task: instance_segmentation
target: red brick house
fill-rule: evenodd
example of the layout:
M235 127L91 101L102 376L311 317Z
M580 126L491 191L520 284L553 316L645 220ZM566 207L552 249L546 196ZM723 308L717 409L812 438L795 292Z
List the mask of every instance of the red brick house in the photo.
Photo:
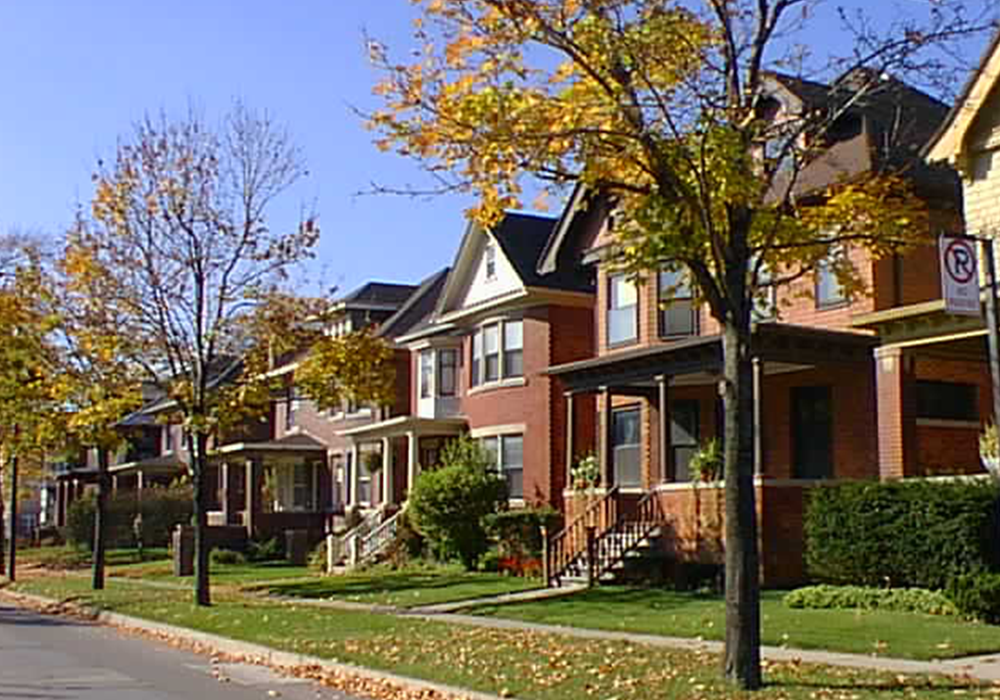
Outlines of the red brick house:
M552 544L552 573L558 575L584 547L583 527L596 525L597 547L621 550L658 526L668 549L678 559L721 564L724 508L721 482L697 482L690 468L692 457L707 440L721 434L722 405L718 390L723 350L718 325L694 296L682 273L663 271L637 285L615 270L611 207L606 200L580 189L574 194L538 270L544 273L569 256L595 272L597 294L594 312L596 355L580 361L554 364L547 372L565 385L568 458L564 470L590 451L598 456L601 485L597 494L565 491L568 528ZM754 462L763 584L778 587L804 579L802 522L805 493L816 485L835 480L873 478L893 473L879 466L895 460L883 412L885 403L909 404L884 382L886 353L873 329L873 319L902 306L932 303L939 296L936 249L924 247L877 261L860 249L847 252L872 294L850 298L825 265L758 304L752 337L755 434ZM799 178L802 195L835 179L880 168L907 165L906 175L931 208L935 226L956 228L958 194L953 173L919 164L915 153L946 115L946 106L891 79L877 94L844 113L831 131L841 136L824 158L807 168ZM827 87L786 78L776 78L775 95L781 109L798 110L821 106ZM958 371L940 363L926 369L925 402L931 410L940 410ZM578 422L596 400L598 426L593 436ZM885 152L886 118L894 118L896 151ZM952 462L964 471L979 465Z
M465 432L485 442L507 480L512 504L551 504L560 507L565 483L564 396L560 381L545 372L550 365L585 358L593 352L592 323L593 289L586 272L574 266L539 273L538 264L557 222L554 218L510 212L492 232L470 223L434 305L394 340L411 354L411 380L408 413L342 432L362 451L365 445L382 444L379 453L386 459L383 473L391 474L391 498L401 503L421 468L435 465L443 442ZM391 318L386 328L397 329Z

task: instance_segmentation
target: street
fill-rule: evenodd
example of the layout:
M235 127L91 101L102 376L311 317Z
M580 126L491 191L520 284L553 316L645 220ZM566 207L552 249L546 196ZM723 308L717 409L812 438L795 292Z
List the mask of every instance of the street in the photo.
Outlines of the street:
M280 697L286 700L358 700L352 696L302 680L282 677L263 667L244 664L213 664L208 657L182 651L146 639L119 635L114 629L60 617L42 615L0 603L0 700L161 700L198 699L241 700Z

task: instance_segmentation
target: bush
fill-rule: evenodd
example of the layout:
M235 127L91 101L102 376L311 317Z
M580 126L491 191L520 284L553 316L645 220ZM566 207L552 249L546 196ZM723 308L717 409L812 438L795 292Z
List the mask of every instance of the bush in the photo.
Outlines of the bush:
M422 557L425 550L425 541L423 536L416 530L408 511L403 511L399 516L396 536L388 548L385 559L389 566L395 569L400 569L409 566L413 561Z
M994 573L982 573L959 576L952 580L948 587L948 596L963 615L991 624L1000 624L1000 574Z
M143 545L147 547L168 547L172 530L178 524L190 522L193 506L190 487L157 488L143 489L141 504L137 499L135 491L124 491L107 497L107 517L106 544L109 549L135 546L135 533L133 527L136 515L141 512ZM67 542L81 549L92 550L93 546L96 496L92 495L75 500L67 510L67 524L64 531Z
M492 457L475 441L467 436L447 443L443 449L440 468L422 473L411 491L409 511L415 527L427 540L432 549L439 558L458 557L467 570L473 570L479 557L488 550L488 540L484 518L506 506L507 497L505 480L494 470Z
M556 533L562 520L561 514L550 506L522 508L491 514L485 519L488 533L498 541L498 556L503 557L539 557L542 551L541 528L544 524L550 536Z
M284 558L284 548L280 538L275 537L264 541L251 540L247 542L246 560L255 563L279 560Z
M218 565L238 565L246 563L246 558L241 552L228 549L213 549L210 553L210 563Z
M966 480L942 483L923 481L889 482L854 482L813 489L805 516L806 562L810 576L821 582L887 587L908 587L943 589L955 576L992 570L997 564L996 536L998 493L997 485L991 482Z
M918 588L899 588L891 589L857 586L844 586L818 585L799 588L785 595L783 601L787 607L809 609L856 609L922 613L936 615L956 615L959 611L950 598L941 592Z

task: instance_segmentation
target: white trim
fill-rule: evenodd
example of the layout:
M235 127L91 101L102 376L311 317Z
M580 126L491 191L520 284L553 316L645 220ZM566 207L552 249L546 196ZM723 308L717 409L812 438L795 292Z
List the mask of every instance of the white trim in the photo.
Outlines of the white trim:
M515 377L488 382L471 388L466 391L466 396L472 396L494 390L506 388L521 387L527 385L527 378L523 376L519 377Z
M496 425L476 428L469 431L469 436L474 439L514 434L522 434L526 433L526 424L516 424Z

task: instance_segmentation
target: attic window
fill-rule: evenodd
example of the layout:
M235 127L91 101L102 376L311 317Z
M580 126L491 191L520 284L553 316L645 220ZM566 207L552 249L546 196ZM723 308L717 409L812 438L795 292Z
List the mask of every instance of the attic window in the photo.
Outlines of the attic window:
M495 245L490 241L486 246L484 255L485 263L485 272L487 280L492 280L496 278L496 252Z

